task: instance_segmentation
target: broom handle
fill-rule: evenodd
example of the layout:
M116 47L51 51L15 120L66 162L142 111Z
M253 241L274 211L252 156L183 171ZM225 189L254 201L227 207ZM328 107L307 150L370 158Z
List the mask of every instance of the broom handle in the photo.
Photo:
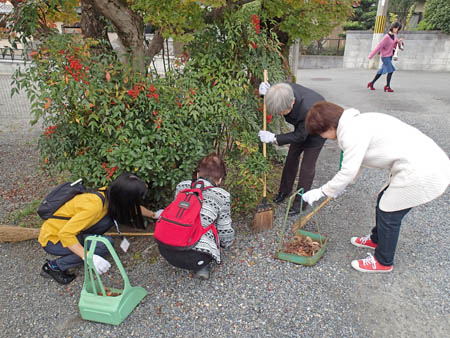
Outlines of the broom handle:
M128 232L123 233L122 231L121 235L126 236L152 236L155 234L152 232L150 233ZM118 236L120 235L116 232L107 232L103 235L114 236Z
M320 204L320 205L307 215L300 220L296 222L294 227L293 228L293 232L296 233L296 231L300 228L298 227L302 228L316 213L332 199L331 197L328 197L325 201Z
M263 130L266 131L267 127L267 117L266 102L265 97L264 95L263 106ZM267 194L266 175L267 174L264 174L263 183L263 198L266 198ZM263 142L263 155L265 159L267 155L266 152L266 144L267 143ZM264 73L264 82L267 82L268 80L268 72L265 68Z

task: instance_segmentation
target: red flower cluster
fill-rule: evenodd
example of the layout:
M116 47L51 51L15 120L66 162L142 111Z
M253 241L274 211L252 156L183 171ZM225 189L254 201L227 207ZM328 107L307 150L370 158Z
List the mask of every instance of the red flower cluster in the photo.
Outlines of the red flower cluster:
M131 89L128 91L128 95L132 96L135 100L138 95L139 95L140 91L144 89L144 86L140 84L136 84L138 85L134 85L133 89Z
M67 60L69 61L69 66L65 67L66 71L72 76L74 80L78 82L81 81L87 85L89 84L87 80L89 76L88 71L89 71L89 67L85 66L81 63L79 59L78 59L73 56L67 56Z
M153 122L156 124L156 128L158 129L160 128L162 123L162 119L159 117Z
M274 117L270 114L267 114L266 118L267 120L267 122L269 125L272 121L272 117Z
M47 138L49 138L55 133L56 127L55 125L51 126L50 126L45 129L44 134Z
M179 101L177 97L176 96L175 101L176 103L179 108L183 107L182 106L182 103Z
M255 43L251 41L250 44L253 49L257 49L258 47L259 46Z
M146 95L146 96L150 98L154 98L158 103L159 101L159 95L156 91L156 89L152 83L148 89L150 93Z
M259 35L260 33L260 21L259 17L255 14L254 14L251 19L251 21L254 27L256 34Z
M132 96L135 100L137 98L141 91L145 89L145 87L141 84L138 84L134 85L133 89L128 90L128 95ZM155 85L151 84L148 89L150 93L149 92L146 96L150 98L154 98L158 103L159 101L159 95L156 91Z
M108 175L107 176L107 180L109 180L113 175L116 170L117 172L118 167L117 166L111 167L113 168L108 168L108 165L105 161L104 163L103 161L102 166L106 171Z

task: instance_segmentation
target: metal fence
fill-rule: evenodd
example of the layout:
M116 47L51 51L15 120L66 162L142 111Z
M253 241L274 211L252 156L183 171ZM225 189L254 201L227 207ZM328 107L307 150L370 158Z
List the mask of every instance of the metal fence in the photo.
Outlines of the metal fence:
M322 39L315 41L308 45L303 45L299 48L302 55L325 55L340 56L344 55L345 43L345 38L325 38L327 39Z
M27 61L31 60L31 58L29 54L29 51L25 49L14 49L6 47L2 48L0 48L0 60L22 61L26 60Z

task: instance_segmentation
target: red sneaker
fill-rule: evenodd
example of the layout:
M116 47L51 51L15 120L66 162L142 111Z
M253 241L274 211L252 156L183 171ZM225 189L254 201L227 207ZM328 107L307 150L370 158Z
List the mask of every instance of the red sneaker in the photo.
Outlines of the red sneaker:
M379 273L391 272L393 268L391 264L391 266L385 266L380 264L375 258L375 257L368 253L368 257L364 259L356 260L351 261L351 266L356 270L362 272L376 273L381 272Z
M373 240L370 239L370 235L366 235L368 236L360 237L352 237L351 239L351 243L356 246L359 247L369 248L374 249L377 247L377 244L371 241Z

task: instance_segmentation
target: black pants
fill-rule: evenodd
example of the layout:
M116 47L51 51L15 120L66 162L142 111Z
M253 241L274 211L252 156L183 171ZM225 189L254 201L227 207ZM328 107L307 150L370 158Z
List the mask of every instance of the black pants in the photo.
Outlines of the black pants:
M62 246L61 242L53 243L50 240L44 248L47 253L61 257L49 262L55 265L61 270L64 271L77 266L83 263L83 260L66 247ZM91 235L102 235L112 227L114 221L107 215L96 224L76 236L81 245L83 245L86 238ZM104 257L110 252L102 242L98 242L94 253L103 257ZM105 236L112 244L113 242L113 237Z
M393 265L395 252L399 236L400 228L403 217L412 209L409 208L392 212L388 212L382 211L379 207L379 203L385 189L378 196L376 210L376 226L372 229L371 240L375 243L377 243L377 247L375 250L375 258L381 265L389 266Z
M282 174L280 185L279 192L289 194L291 193L294 182L297 175L301 155L303 152L303 157L300 169L297 190L303 188L305 193L310 190L314 179L316 163L323 145L313 148L304 148L304 144L291 144L287 155Z
M168 261L168 263L176 267L193 271L197 271L203 267L209 264L213 259L211 256L205 253L193 250L184 251L174 250L163 246L158 244L159 251L162 256Z

